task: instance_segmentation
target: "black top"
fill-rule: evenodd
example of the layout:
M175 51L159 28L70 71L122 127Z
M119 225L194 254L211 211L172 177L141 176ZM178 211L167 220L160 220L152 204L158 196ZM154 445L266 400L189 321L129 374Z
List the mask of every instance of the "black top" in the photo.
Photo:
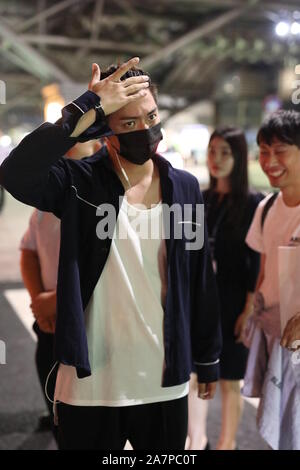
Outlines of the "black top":
M230 219L229 194L221 195L215 191L207 190L203 192L205 206L206 222L211 246L212 256L215 261L217 282L218 286L221 310L223 337L234 340L234 326L237 318L242 312L245 304L247 292L254 292L259 269L260 259L260 255L254 251L245 243L245 239L257 206L264 196L258 193L249 193L247 199L245 206L241 210L243 213L238 221ZM239 225L237 230L235 222Z

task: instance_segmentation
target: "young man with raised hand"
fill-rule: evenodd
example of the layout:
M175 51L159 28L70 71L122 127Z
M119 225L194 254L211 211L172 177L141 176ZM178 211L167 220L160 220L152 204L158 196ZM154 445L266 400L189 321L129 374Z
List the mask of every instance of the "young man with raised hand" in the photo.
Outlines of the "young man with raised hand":
M218 376L218 366L221 343L216 288L206 235L198 209L203 202L198 183L192 175L174 168L155 151L162 136L155 89L148 75L136 67L140 59L134 58L119 67L112 67L102 75L97 64L93 64L92 78L87 92L63 109L61 120L54 124L45 123L27 136L1 165L0 181L17 199L45 211L51 211L61 219L61 243L57 290L57 314L55 338L55 358L59 365L55 394L59 431L60 449L122 449L128 438L134 449L184 449L187 428L187 398L189 377L193 363L198 373L199 396L206 400L213 397ZM106 145L92 157L77 162L60 158L75 142L104 137ZM167 209L175 205L179 209L189 206L188 217L181 218ZM115 212L115 219L105 217L108 212ZM178 236L178 228L185 228L183 237ZM196 240L195 245L190 232L193 227ZM203 239L199 245L199 232Z

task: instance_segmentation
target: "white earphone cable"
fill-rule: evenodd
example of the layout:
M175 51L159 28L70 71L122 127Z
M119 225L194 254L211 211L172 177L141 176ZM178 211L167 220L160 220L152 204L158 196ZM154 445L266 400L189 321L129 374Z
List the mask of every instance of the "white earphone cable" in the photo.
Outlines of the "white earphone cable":
M117 150L112 146L113 149L117 158L120 169L129 187L130 190L132 187L130 181L126 172L122 166L119 158Z
M56 402L54 401L49 397L47 389L48 387L48 383L50 376L52 373L54 369L58 363L57 360L51 369L47 377L44 390L45 392L45 394L50 403L54 404Z

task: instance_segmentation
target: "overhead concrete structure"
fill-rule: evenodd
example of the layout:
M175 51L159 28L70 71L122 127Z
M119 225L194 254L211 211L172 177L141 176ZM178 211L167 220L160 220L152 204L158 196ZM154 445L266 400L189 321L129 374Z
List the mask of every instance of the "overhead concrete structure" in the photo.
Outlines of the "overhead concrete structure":
M89 81L92 61L105 66L125 60L136 55L140 55L142 67L150 71L162 94L181 98L185 107L203 99L214 98L221 77L240 70L254 73L263 71L267 81L264 85L268 93L273 91L273 83L268 78L279 74L279 70L300 63L300 34L287 38L277 37L274 26L280 21L297 21L300 17L299 0L276 1L270 0L44 0L2 0L0 4L0 80L6 84L6 104L0 107L0 116L10 114L20 106L25 107L29 112L42 106L41 88L53 82L70 89L75 83L85 85ZM170 114L178 111L178 106L172 98L171 102Z

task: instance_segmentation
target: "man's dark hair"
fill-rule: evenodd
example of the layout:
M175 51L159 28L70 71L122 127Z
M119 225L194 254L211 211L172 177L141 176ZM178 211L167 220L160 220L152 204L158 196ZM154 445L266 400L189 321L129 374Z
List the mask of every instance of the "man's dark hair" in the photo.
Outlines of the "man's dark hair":
M150 87L149 85L150 92L151 92L156 103L157 103L158 94L157 87L154 83L152 83L149 73L143 71L143 70L136 67L132 67L120 78L121 82L128 78L136 76L146 75L149 77L149 81ZM101 72L101 80L106 78L112 74L117 70L118 70L119 66L115 65L111 65L103 72Z
M257 137L257 141L258 145L265 143L271 145L272 141L276 138L280 141L286 143L290 145L295 145L300 149L300 113L296 111L292 110L279 110L269 116L262 124L258 132Z

